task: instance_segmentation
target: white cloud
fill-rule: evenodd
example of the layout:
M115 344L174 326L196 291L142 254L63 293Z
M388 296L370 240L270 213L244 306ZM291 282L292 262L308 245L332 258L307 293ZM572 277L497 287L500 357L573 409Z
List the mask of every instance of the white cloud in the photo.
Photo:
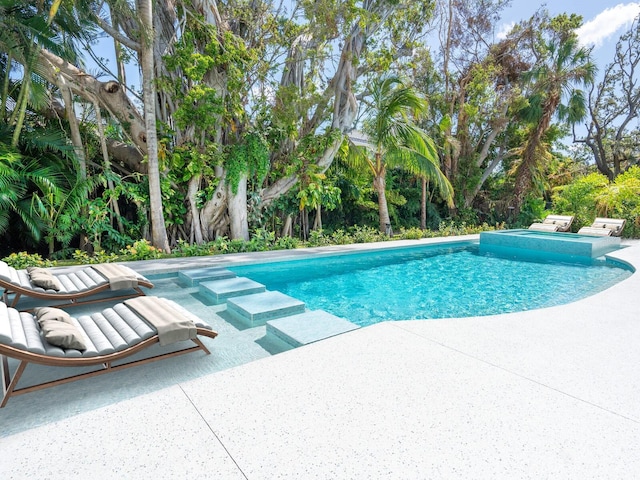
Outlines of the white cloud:
M502 40L506 38L508 34L513 28L515 26L515 22L510 22L512 23L503 24L501 25L501 29L496 34L496 36L498 40Z
M577 32L581 44L599 46L606 40L620 30L621 28L629 26L637 15L640 14L640 2L634 2L625 4L620 4L604 10L577 30Z

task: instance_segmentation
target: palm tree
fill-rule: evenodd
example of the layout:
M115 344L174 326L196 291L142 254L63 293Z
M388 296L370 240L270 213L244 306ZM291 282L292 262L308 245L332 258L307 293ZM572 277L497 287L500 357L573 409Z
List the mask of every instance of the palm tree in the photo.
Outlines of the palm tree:
M371 95L372 100L365 114L363 130L367 138L358 145L351 142L349 159L351 164L357 167L361 166L369 169L373 175L373 187L378 196L380 232L388 232L390 220L386 196L386 174L388 168L400 168L420 177L429 178L435 185L443 198L451 207L453 203L453 190L448 180L440 169L439 160L434 142L427 133L416 125L413 119L426 111L427 103L410 87L405 85L399 77L390 74L374 82Z
M529 98L529 106L524 112L525 119L535 120L522 151L522 159L516 171L514 198L515 213L518 214L526 196L533 184L534 178L539 174L541 162L549 156L548 145L544 143L544 138L549 129L552 118L557 112L559 119L574 124L586 116L586 101L582 91L573 87L574 83L586 85L592 84L597 67L591 61L589 50L580 46L574 32L557 39L542 43L543 60L528 73L525 79L532 81L534 85L533 95Z

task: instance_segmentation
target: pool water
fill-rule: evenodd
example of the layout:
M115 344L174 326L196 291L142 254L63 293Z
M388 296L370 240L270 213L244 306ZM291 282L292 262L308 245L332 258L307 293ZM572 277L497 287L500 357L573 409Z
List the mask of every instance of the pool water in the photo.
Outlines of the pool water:
M246 266L230 267L238 276L244 276L263 284L270 290L277 290L305 302L308 310L322 309L362 326L388 320L428 319L485 315L521 311L569 303L601 291L631 275L631 270L619 264L608 261L555 256L550 261L542 251L518 258L500 253L499 249L490 252L480 251L477 244L463 243L444 246L431 246L388 250Z

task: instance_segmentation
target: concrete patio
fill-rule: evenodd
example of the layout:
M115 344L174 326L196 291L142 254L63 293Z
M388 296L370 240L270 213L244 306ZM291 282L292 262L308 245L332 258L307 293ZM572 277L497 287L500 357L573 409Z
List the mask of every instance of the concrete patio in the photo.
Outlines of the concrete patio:
M83 410L71 401L64 417L47 422L47 390L13 398L0 413L0 479L246 479L608 479L636 479L640 470L640 274L636 273L610 289L568 305L504 315L427 321L384 322L222 371ZM2 426L11 419L13 425L32 395L41 421L7 433ZM640 269L640 242L622 241L630 246L609 256ZM82 395L97 396L90 379L49 390L68 390L87 383ZM174 271L192 262L202 267L203 259L178 259L163 266ZM132 266L144 274L159 267L149 262ZM135 370L120 373L126 388ZM257 257L282 258L284 251ZM156 364L176 368L173 359ZM213 356L221 336L210 344ZM369 246L344 246L343 251Z

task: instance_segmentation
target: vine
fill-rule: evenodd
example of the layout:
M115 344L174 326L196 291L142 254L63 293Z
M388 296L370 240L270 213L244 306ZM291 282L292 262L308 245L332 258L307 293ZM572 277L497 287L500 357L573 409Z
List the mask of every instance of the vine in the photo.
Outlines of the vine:
M249 133L244 136L242 141L230 147L225 165L228 185L230 185L233 193L236 194L241 177L246 174L255 178L257 184L261 184L269 170L269 152L267 143L260 135L253 133Z

